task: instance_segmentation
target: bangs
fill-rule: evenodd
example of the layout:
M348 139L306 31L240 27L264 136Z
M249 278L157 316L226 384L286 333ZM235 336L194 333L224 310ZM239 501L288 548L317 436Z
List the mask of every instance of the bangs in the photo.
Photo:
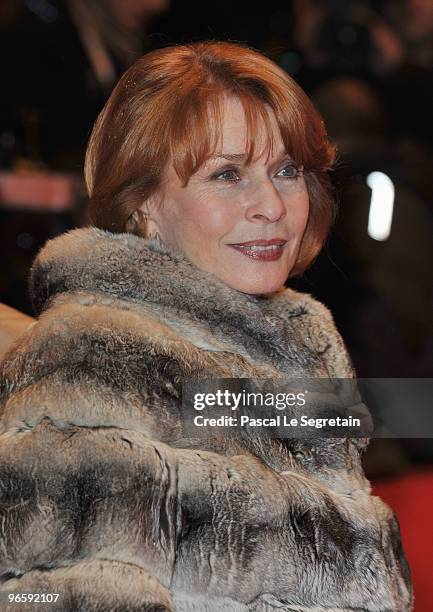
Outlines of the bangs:
M275 140L269 112L274 114L285 149L296 164L308 170L313 168L318 151L307 142L307 132L302 113L296 113L291 102L272 93L260 83L260 91L257 83L251 83L247 89L244 84L239 90L229 91L223 86L213 82L190 90L187 94L178 98L170 115L173 119L167 127L168 150L176 172L185 187L189 179L221 146L222 129L224 117L224 99L232 96L240 101L244 110L246 127L246 165L266 154L266 164L275 151ZM255 135L259 132L260 124L264 125L266 137L264 150L257 151ZM323 145L323 140L316 135L315 142Z

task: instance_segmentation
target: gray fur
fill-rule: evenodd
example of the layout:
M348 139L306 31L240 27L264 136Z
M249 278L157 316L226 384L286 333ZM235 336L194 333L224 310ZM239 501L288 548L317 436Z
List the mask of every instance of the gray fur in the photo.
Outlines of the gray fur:
M361 466L362 443L344 439L323 439L303 448L302 460L296 452L296 444L269 439L226 440L211 436L196 443L182 438L179 397L183 378L279 378L285 375L354 377L353 367L328 310L310 296L287 289L266 298L239 293L153 240L87 228L74 230L47 243L34 262L30 279L30 291L39 319L8 352L0 368L0 577L0 597L9 591L60 592L61 600L49 610L76 611L200 611L204 612L331 611L406 612L412 610L412 590L395 517L389 508L371 494ZM20 604L20 610L42 609L35 604Z

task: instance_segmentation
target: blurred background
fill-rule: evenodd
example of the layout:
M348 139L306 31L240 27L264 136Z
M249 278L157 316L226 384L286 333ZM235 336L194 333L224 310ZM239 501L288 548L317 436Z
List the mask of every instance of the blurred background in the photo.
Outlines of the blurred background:
M306 89L326 121L330 137L338 144L339 155L333 178L340 211L332 235L314 265L300 278L289 280L290 286L309 293L329 306L354 362L359 377L414 378L433 377L433 119L433 0L268 0L259 4L221 0L214 4L184 0L0 0L2 95L0 101L0 302L32 316L27 290L27 279L32 260L48 239L85 223L86 197L82 174L84 151L94 121L122 72L144 52L171 44L211 38L244 42L266 53ZM400 519L405 546L414 576L417 612L433 611L433 531L430 525L433 508L433 440L373 440L364 462L375 491L392 505Z

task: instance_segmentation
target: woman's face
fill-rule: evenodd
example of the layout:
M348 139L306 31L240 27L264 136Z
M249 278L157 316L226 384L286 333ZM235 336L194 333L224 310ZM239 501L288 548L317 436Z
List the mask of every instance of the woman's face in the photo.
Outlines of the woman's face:
M182 253L201 270L210 272L232 288L250 294L266 294L281 289L295 263L308 218L309 199L304 179L285 150L274 114L270 115L275 146L267 161L265 147L268 135L262 119L256 136L255 158L248 167L243 161L246 156L246 124L242 104L235 98L225 98L221 142L214 156L203 164L184 188L171 163L167 167L160 194L161 204L153 209L149 207L149 229L158 232L166 246ZM282 244L263 248L233 247L242 243L274 240Z

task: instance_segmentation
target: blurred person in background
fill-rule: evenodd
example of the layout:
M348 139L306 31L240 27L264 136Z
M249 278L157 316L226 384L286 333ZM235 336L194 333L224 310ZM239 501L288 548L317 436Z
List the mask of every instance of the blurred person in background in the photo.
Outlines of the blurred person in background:
M429 0L390 0L386 6L386 13L389 21L400 38L404 51L404 58L394 77L387 104L387 108L391 118L395 125L400 140L407 148L407 152L410 156L414 147L423 147L426 155L431 156L433 149L433 124L431 120L431 110L433 106L433 2Z
M399 40L388 23L383 19L378 4L359 0L294 0L292 4L292 26L289 38L289 46L287 40L273 41L276 47L283 45L287 48L279 57L280 64L306 87L310 89L324 80L341 74L362 76L381 77L393 71L401 60L402 48Z
M81 179L85 148L93 123L119 77L151 44L147 32L150 19L168 7L168 0L3 0L0 4L0 55L2 59L3 88L0 106L0 235L0 300L25 312L31 313L26 287L26 280L31 261L46 240L82 223L85 194Z
M336 79L323 85L314 92L313 98L325 119L331 136L337 144L341 156L335 178L339 186L340 210L333 238L328 249L328 255L341 270L330 264L329 273L336 274L334 283L342 282L347 286L345 291L333 291L334 306L338 312L338 319L344 328L361 376L403 377L433 376L432 356L433 334L425 331L433 329L433 287L431 269L433 258L433 215L416 184L407 175L404 162L390 141L385 112L376 91L358 79ZM367 233L372 191L367 182L368 175L376 171L384 173L394 184L395 196L390 235L386 240L376 240ZM321 270L314 281L326 293L328 285ZM367 326L371 332L365 334Z
M430 0L394 0L388 2L386 6L386 13L401 38L403 44L405 49L405 55L407 64L420 67L431 70L433 65L433 2Z
M421 17L409 19L409 3L383 0L376 2L365 0L294 0L286 17L292 24L278 36L273 36L265 43L265 47L278 63L309 92L330 79L341 77L360 78L371 86L382 100L386 111L390 135L405 151L408 162L413 161L411 170L415 175L418 164L414 161L418 156L420 140L427 149L431 146L433 131L430 127L429 115L433 100L431 68L415 68L408 45L408 37L402 34L407 18L412 38L421 31ZM430 7L416 13L426 15L422 32L430 31ZM431 36L423 37L423 45L431 45ZM425 188L430 198L431 190L424 177ZM423 177L418 174L417 181L421 185Z
M168 6L168 0L27 0L9 11L3 10L1 53L3 60L2 69L6 86L1 102L0 123L0 162L3 167L17 167L22 159L53 169L81 171L85 146L95 119L119 77L150 45L146 32L149 20Z

